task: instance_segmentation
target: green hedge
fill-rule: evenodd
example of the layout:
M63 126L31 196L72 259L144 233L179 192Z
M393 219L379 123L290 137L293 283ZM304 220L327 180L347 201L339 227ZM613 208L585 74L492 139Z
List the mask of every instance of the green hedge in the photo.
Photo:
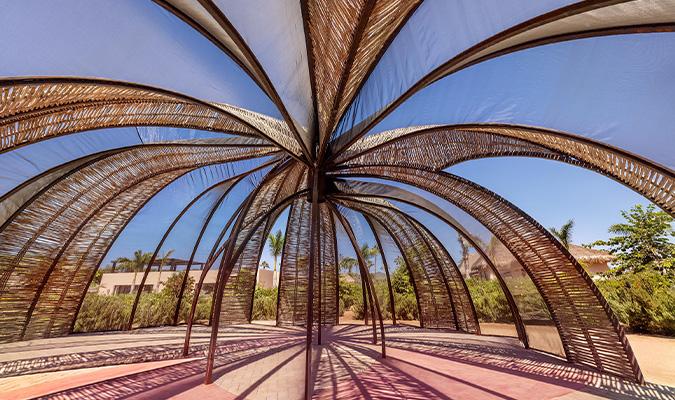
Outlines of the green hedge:
M661 334L675 336L675 278L652 270L646 270L638 273L629 273L617 276L605 277L596 282L598 287L623 325L627 327L634 332Z
M663 275L651 269L636 273L601 277L596 283L621 322L631 331L675 336L675 279L669 275ZM87 293L74 328L74 332L86 332L120 330L126 327L134 298L134 294L118 295L99 295L95 293ZM496 280L483 280L467 279L467 285L474 301L479 320L483 322L511 322L511 317L505 297ZM173 316L176 298L172 290L168 289L158 293L146 293L141 296L134 326L149 327L169 324ZM526 278L513 278L507 284L517 288L516 300L523 318L528 320L549 318L547 310L533 284ZM257 288L254 297L253 320L272 320L276 319L277 289L267 289ZM341 279L340 288L340 315L347 309L351 309L356 319L363 319L361 283L348 283ZM399 284L394 294L398 320L415 320L419 318L416 300L412 289ZM384 319L391 319L388 291L385 280L375 281L375 289L380 300ZM207 321L211 305L211 295L200 296L194 320ZM186 321L192 299L191 287L181 306L179 321Z

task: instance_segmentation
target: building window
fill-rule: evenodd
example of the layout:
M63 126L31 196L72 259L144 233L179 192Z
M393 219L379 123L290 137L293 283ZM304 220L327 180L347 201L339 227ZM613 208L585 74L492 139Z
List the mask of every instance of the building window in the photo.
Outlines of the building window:
M131 285L115 285L113 289L113 294L117 295L118 294L127 294L131 292Z

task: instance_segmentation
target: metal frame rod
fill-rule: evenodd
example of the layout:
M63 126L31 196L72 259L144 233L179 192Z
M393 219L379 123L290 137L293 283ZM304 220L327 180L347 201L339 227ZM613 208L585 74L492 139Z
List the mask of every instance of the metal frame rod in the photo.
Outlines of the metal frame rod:
M397 325L396 319L395 304L392 286L391 284L390 275L385 253L380 238L370 217L366 214L362 214L373 234L383 262L383 266L387 282L387 286L389 294L390 304L390 311L392 315L392 324Z
M367 272L366 268L366 264L359 250L357 241L351 226L344 216L340 212L332 201L327 203L342 225L356 253L362 275L366 280L373 294L373 298L372 299L375 304L375 308L378 314L381 333L381 352L382 358L386 358L385 335L383 322L380 309L379 301L376 295L374 295L374 286L370 276Z

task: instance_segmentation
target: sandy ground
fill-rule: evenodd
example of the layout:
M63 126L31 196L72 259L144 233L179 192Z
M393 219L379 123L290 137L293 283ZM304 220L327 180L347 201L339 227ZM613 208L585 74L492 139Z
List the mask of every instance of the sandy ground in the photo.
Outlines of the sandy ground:
M675 387L675 338L652 335L627 334L627 336L636 358L647 381L652 383L663 384ZM563 355L563 350L555 327L543 326L527 326L529 340L532 348L545 350L550 353ZM482 323L480 332L485 335L492 335L518 337L514 325L494 323ZM354 320L349 310L340 319L341 324L358 323L363 323L363 320ZM418 321L399 321L403 324L419 325ZM385 321L389 325L392 321Z

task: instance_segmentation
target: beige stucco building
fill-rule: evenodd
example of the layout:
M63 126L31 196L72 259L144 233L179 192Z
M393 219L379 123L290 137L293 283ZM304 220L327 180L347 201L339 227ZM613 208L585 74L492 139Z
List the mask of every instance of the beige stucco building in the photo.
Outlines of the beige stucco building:
M122 294L134 292L142 280L143 274L130 272L110 272L102 274L102 278L97 292L102 295ZM147 292L156 292L161 290L169 277L182 271L151 271L148 275L143 290ZM256 283L257 287L269 288L276 287L277 283L273 277L273 271L260 269L257 274ZM207 272L202 289L202 294L212 293L214 289L218 271L216 270L211 270ZM197 283L202 272L201 270L189 271L189 276L193 278Z

